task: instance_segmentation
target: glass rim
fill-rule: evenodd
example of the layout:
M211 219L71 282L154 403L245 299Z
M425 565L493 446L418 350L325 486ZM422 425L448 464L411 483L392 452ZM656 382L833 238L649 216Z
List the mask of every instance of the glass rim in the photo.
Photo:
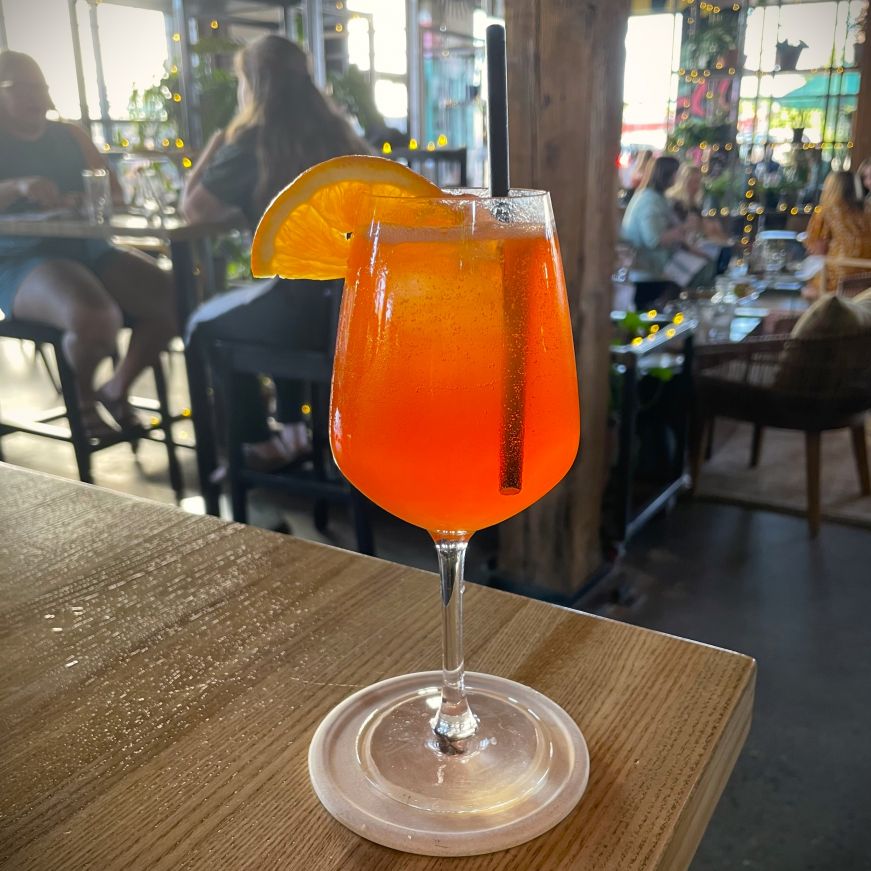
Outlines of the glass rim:
M438 202L456 206L461 206L483 202L511 202L538 201L549 196L550 192L546 190L519 188L512 188L507 197L496 197L491 195L488 188L480 187L451 187L442 189L442 196L412 196L396 194L390 194L368 193L369 198L374 201L402 201L410 203L433 202ZM461 199L458 195L473 195L475 199Z

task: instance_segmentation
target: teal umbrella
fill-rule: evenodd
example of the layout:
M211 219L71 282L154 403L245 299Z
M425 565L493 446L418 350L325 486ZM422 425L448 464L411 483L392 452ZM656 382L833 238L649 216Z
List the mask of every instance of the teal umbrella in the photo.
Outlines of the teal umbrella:
M859 72L846 72L841 74L833 73L831 77L831 91L829 84L829 76L825 74L815 74L809 77L805 83L782 97L775 99L783 108L822 108L828 94L846 96L858 95L860 78Z

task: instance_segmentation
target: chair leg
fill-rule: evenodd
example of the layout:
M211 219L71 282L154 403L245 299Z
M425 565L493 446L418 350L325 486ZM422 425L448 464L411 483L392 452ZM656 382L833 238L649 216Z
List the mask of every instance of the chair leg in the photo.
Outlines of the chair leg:
M231 509L233 520L240 523L248 523L247 506L247 488L239 479L237 475L230 474L230 483Z
M871 495L871 472L869 472L869 463L867 447L865 424L864 423L851 427L852 446L860 482L860 486L862 495Z
M707 436L713 430L713 422L711 418L694 416L690 429L690 469L692 493L696 490L699 478Z
M58 345L54 348L61 388L70 427L71 441L73 445L80 481L87 483L93 483L90 464L91 452L90 440L86 433L82 418L75 375L62 350Z
M35 343L36 353L43 364L45 370L57 394L62 394L61 386L56 378L51 366L50 362L45 352L45 346L41 343Z
M172 420L169 408L167 387L162 364L162 360L158 359L157 363L153 367L153 374L154 378L165 445L167 452L168 468L171 485L178 501L183 497L184 485L180 466L178 462L172 428Z
M351 508L355 529L358 552L375 557L374 541L368 508L368 501L356 488L351 488Z
M707 430L705 442L705 450L704 457L706 461L711 459L713 451L715 431L715 420L713 417L708 419L707 424Z
M754 424L753 429L750 463L750 468L756 468L759 462L764 434L764 428L758 424Z
M327 532L329 524L329 502L325 499L316 499L314 503L313 512L313 519L316 530L324 534Z
M821 432L805 431L806 452L807 517L811 539L817 537L819 531L821 510L820 501L820 464Z

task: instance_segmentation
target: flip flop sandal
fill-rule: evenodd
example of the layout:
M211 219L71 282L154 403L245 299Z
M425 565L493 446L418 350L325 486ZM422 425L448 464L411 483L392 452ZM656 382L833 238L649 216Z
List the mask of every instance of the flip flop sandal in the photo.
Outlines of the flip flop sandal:
M88 438L92 439L103 440L116 437L118 434L118 430L114 428L101 417L96 406L85 407L80 409L80 413L85 431Z
M97 399L109 415L117 424L123 432L144 432L146 427L136 411L126 398L114 400L105 395L102 389L98 389L96 393Z

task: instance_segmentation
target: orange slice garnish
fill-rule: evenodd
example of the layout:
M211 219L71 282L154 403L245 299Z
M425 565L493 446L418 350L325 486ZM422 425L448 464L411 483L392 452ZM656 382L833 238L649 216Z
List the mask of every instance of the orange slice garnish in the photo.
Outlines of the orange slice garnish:
M344 277L350 250L350 238L357 225L359 210L369 196L422 197L444 197L440 188L402 164L384 158L365 156L347 156L327 160L302 173L276 196L262 216L254 236L251 252L251 266L254 277L304 278L325 280Z

